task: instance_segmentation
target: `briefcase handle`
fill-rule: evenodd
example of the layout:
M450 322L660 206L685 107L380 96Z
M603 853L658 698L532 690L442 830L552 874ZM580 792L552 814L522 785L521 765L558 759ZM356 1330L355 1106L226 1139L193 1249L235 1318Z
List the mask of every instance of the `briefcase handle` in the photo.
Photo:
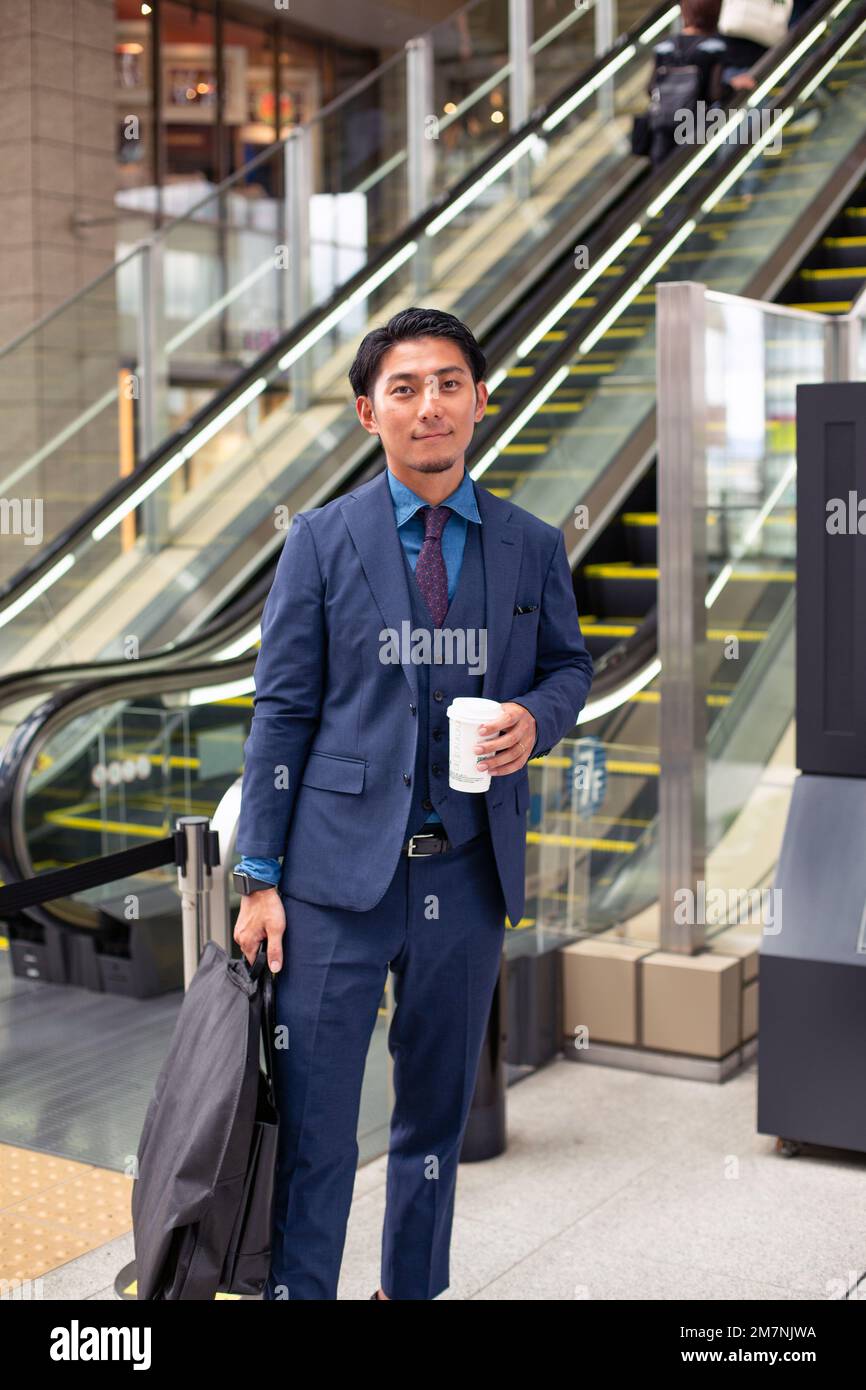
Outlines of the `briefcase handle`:
M274 1035L275 1023L273 999L273 976L267 964L267 939L260 942L256 957L252 965L247 965L251 980L258 981L261 976L262 1006L262 1030L265 1046L266 1072L268 1084L268 1099L272 1106L276 1107L274 1084L275 1078L274 1055Z

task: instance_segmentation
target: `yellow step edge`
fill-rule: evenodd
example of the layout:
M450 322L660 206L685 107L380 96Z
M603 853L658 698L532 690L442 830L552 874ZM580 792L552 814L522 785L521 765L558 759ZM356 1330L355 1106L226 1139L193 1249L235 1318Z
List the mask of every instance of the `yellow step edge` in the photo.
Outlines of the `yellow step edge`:
M636 848L635 844L624 841L605 840L588 837L581 837L558 834L529 831L526 836L527 843L546 844L595 849L600 851L625 854L633 853Z

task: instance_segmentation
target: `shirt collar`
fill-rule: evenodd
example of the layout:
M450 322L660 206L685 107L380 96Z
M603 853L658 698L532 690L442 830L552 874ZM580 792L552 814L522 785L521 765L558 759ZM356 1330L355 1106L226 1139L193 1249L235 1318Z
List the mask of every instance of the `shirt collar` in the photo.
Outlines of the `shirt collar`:
M439 505L446 505L458 514L481 525L481 518L478 508L472 478L464 467L463 477L457 488ZM428 504L403 483L397 479L391 470L387 469L390 490L395 512L396 523L398 527L411 518L419 508Z

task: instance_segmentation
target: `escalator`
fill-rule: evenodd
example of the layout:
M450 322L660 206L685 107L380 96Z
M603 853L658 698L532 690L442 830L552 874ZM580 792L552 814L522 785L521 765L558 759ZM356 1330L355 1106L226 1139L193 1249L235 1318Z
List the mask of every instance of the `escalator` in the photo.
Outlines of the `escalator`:
M375 445L359 438L353 410L333 398L333 319L379 276L394 277L394 263L417 244L403 241L386 246L383 257L347 286L348 297L327 309L255 366L131 479L85 513L79 525L45 546L0 599L0 645L6 669L39 671L39 686L51 667L133 659L175 646L198 632L246 586L264 556L277 553L286 512L317 504L354 476ZM602 267L606 279L617 267L608 263L622 231L646 213L647 198L663 193L667 177L646 180L642 164L624 152L631 111L643 105L648 46L669 24L675 11L660 8L632 28L604 57L541 110L525 132L519 130L459 187L432 219L421 219L416 232L431 243L448 305L468 315L498 361L497 325L506 317L503 352L511 351L508 334L536 331L543 304L520 316L519 295L536 282L553 312L575 279L561 246L573 248L578 234L593 245L592 279ZM306 386L294 376L314 353L329 356L320 395L301 414L292 407ZM532 359L512 366L498 393L501 400L511 379L534 372ZM610 220L603 217L608 205L637 181L641 185ZM804 46L816 43L824 23L818 6ZM787 51L797 46L798 30L774 61L784 71ZM625 322L606 337L636 331ZM507 408L494 397L491 418ZM341 354L341 369L351 360L349 349ZM578 370L594 370L588 358ZM552 337L568 329L559 323Z
M790 142L775 166L769 154L730 146L711 154L698 178L684 180L663 222L651 206L696 156L690 148L675 156L663 180L649 180L629 256L624 253L623 231L635 226L638 190L588 234L591 265L611 271L568 299L566 323L550 316L576 278L571 253L484 343L494 367L492 409L474 445L469 467L484 485L566 529L587 636L599 661L599 675L579 730L599 733L607 743L657 749L658 689L652 676L634 690L634 676L658 664L653 615L656 566L654 518L655 390L652 280L690 279L762 298L775 295L848 203L866 168L864 6L835 6L818 41L808 46L779 96L779 110L794 114L832 82L838 84L815 129ZM183 640L167 653L59 690L15 730L3 760L0 850L6 879L121 848L138 838L162 835L178 810L212 809L239 772L252 703L250 688L256 623L272 559L262 554L255 574L259 597L246 609L238 592L232 633L240 651L233 655L227 629L216 622L210 642L200 640L192 666ZM710 733L721 757L741 733L743 697L760 698L765 652L783 653L791 597L792 493L786 473L793 436L781 418L775 442L778 487L743 560L736 506L715 498L709 521L720 539L710 549L718 607L709 633L739 634L746 655L733 688L720 659L711 690ZM615 921L648 900L655 816L649 771L639 787L610 788L611 840L627 841L635 853L596 859L592 924ZM107 910L101 890L33 912L33 924L68 922L101 929L122 898L121 887ZM574 527L576 508L587 505L590 522L583 530ZM767 727L765 759L778 741L778 731ZM793 361L803 381L815 364ZM740 553L742 578L729 559ZM346 469L337 486L359 475Z
M499 143L335 291L271 344L136 468L58 529L53 507L46 505L41 545L20 541L20 567L0 591L0 657L7 672L141 657L191 636L243 588L264 554L277 552L288 512L310 507L355 475L374 445L360 439L346 375L362 333L408 303L423 301L459 313L485 337L513 310L531 284L542 285L576 238L645 173L644 164L629 153L630 112L642 106L652 44L675 21L676 6L657 6L542 106L530 121ZM42 494L51 499L50 471L41 450ZM82 495L89 498L89 480L82 475Z

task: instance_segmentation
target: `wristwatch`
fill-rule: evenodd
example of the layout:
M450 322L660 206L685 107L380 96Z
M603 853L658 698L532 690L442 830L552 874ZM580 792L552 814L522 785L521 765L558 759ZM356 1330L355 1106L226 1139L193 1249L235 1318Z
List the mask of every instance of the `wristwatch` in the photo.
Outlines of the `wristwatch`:
M249 874L235 869L233 873L233 878L236 889L240 894L245 896L261 890L278 887L274 883L256 878Z

